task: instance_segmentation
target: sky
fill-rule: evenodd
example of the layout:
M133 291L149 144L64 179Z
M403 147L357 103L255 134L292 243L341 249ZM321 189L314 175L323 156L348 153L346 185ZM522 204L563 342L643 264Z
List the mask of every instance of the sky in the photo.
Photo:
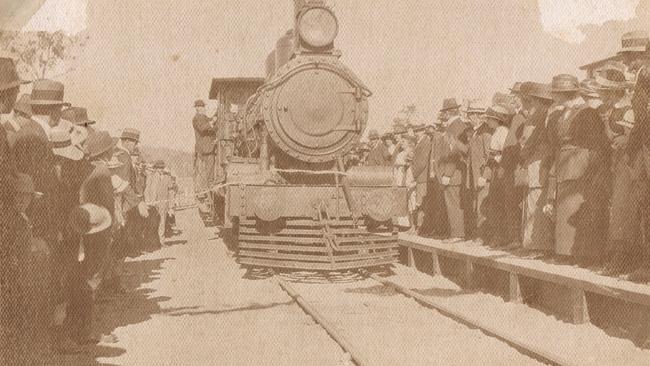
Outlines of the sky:
M370 128L386 129L402 105L414 103L418 110L416 117L421 122L433 121L444 97L489 99L497 91L505 91L516 81L528 80L548 82L554 74L569 72L583 77L577 66L612 55L618 50L622 33L636 29L648 30L650 22L650 1L631 0L330 0L339 19L340 31L335 45L343 53L342 60L374 91L370 103ZM60 78L66 85L67 99L75 105L85 106L101 128L112 131L128 126L143 130L143 144L191 150L195 144L191 124L193 100L207 97L212 77L261 76L264 69L264 59L279 37L292 26L293 2L288 0L48 0L23 25L25 30L63 30L68 33L85 32L90 38L74 68Z

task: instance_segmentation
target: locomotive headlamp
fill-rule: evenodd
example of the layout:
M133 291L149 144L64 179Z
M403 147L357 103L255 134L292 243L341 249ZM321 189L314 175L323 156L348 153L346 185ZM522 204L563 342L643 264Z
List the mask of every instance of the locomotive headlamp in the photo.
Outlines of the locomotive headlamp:
M297 28L301 39L311 47L319 48L324 47L332 43L335 39L338 33L338 22L336 17L332 11L323 7L315 7L307 10L299 16Z

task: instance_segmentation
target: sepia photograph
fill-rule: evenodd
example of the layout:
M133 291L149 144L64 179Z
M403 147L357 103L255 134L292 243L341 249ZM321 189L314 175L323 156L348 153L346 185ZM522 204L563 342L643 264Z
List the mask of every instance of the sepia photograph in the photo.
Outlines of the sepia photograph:
M650 0L0 0L0 366L465 366L469 365L650 366Z

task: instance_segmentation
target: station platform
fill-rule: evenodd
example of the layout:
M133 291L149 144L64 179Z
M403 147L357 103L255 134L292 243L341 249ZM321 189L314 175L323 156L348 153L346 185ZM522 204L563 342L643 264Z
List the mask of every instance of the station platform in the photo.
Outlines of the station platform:
M604 329L622 329L623 338L628 338L644 348L650 346L650 285L633 283L624 279L601 275L593 270L572 265L556 263L543 258L519 256L513 253L469 242L462 242L450 244L434 239L401 233L399 242L402 253L402 261L409 266L424 272L451 278L463 288L494 293L513 303L523 303L536 307L561 319L576 324L591 323Z

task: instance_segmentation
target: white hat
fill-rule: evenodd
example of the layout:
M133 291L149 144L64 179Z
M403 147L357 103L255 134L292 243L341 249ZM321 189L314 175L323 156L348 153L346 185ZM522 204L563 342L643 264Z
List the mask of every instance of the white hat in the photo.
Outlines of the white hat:
M69 223L70 227L77 233L87 235L101 232L111 227L112 221L111 214L106 208L90 203L86 203L77 208L70 214Z
M49 138L53 153L56 155L72 160L78 161L84 159L84 152L76 146L72 144L71 136L69 132L61 128L56 128L52 130Z
M112 175L111 178L112 183L113 187L115 193L121 193L125 191L128 187L129 186L129 182L121 178L120 176L116 175Z

